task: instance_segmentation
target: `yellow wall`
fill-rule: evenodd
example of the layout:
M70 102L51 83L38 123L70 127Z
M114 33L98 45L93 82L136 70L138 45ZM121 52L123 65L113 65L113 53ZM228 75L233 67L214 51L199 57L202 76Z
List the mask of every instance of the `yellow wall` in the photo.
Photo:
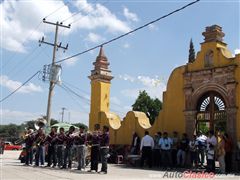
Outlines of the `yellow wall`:
M101 82L97 80L93 80L91 83L91 105L89 119L89 129L92 130L94 129L94 125L101 122L98 122L99 118L98 119L98 114L100 111L109 112L109 106L110 87L110 83L105 82Z

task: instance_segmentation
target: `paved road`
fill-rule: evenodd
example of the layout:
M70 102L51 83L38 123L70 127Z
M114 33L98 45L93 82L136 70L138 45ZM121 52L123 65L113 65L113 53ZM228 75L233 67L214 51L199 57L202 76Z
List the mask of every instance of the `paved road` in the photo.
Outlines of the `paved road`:
M79 172L76 170L65 170L53 169L41 167L27 167L22 165L17 159L20 152L14 151L5 151L3 156L0 156L0 164L1 162L0 170L1 174L0 179L3 180L78 180L99 179L97 180L104 179L117 180L121 179L168 179L167 176L163 177L166 172L157 170L138 169L126 167L122 165L109 165L109 173L105 175L95 174L97 173ZM228 177L216 177L213 179L233 179L240 180L240 176ZM182 174L170 174L169 172L168 176L177 176ZM173 179L180 179L178 178L170 178Z

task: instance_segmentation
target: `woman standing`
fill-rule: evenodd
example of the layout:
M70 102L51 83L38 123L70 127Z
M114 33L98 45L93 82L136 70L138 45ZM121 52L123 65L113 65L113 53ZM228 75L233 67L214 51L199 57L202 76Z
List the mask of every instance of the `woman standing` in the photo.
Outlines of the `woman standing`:
M225 139L223 134L219 133L221 134L218 135L220 140L217 147L217 152L218 158L220 169L220 173L225 174L225 142L224 138Z

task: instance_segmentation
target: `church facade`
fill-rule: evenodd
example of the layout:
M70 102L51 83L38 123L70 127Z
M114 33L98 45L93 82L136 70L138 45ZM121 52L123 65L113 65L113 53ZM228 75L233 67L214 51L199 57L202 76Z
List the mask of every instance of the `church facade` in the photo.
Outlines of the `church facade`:
M110 126L111 144L131 144L132 132L137 132L141 137L147 129L152 135L158 131L167 132L171 135L173 131L178 131L180 134L186 132L190 137L199 130L204 131L213 130L227 132L233 140L235 149L240 141L240 53L234 56L227 48L227 44L223 40L224 34L221 27L217 25L207 27L203 34L204 40L201 44L201 48L196 57L184 65L176 68L172 72L167 83L167 88L163 95L163 107L153 125L151 126L147 117L143 112L136 112L132 111L128 112L125 118L122 121L117 114L109 111L110 103L110 85L113 78L109 69L109 63L107 58L104 53L102 47L94 65L94 69L89 77L91 81L91 106L89 120L89 127L92 131L95 124L106 125Z

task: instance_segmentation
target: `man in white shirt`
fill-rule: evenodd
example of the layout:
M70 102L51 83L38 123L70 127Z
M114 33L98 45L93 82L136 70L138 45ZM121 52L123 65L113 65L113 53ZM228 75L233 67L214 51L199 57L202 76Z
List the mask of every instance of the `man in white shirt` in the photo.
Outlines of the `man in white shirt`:
M161 152L162 162L164 167L168 167L172 166L172 162L171 149L173 143L171 138L168 137L168 133L166 132L164 132L163 137L159 140L159 144L161 148Z
M206 141L207 143L207 172L215 172L215 148L217 144L217 140L215 136L214 135L214 131L210 130L212 131L209 131L209 135Z
M149 132L147 131L145 131L145 136L142 138L140 147L141 155L141 167L143 167L145 159L149 160L148 161L149 168L153 167L152 166L152 150L154 146L154 141L152 137L150 135L149 137Z

